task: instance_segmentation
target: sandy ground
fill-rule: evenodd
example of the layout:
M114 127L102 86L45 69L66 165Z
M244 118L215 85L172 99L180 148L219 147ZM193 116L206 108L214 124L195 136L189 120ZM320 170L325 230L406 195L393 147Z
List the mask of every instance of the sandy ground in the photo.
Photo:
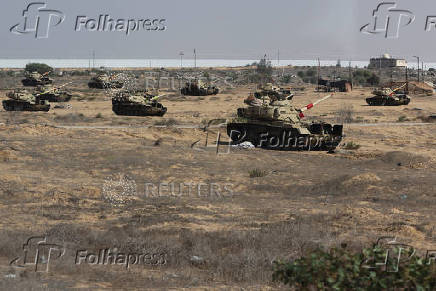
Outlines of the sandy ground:
M0 244L0 274L3 287L72 288L213 288L240 287L250 289L274 289L282 287L271 281L271 260L292 258L305 253L315 246L330 247L346 242L352 247L368 246L382 236L395 236L400 241L411 244L421 252L436 248L435 228L436 166L435 124L425 124L421 118L436 112L435 97L415 96L409 106L393 107L368 107L363 99L369 95L370 89L357 89L351 93L337 93L330 99L306 114L309 120L318 119L337 123L341 112L349 111L353 120L344 126L345 139L334 155L324 152L285 152L256 149L246 150L230 148L225 145L227 138L224 129L209 129L209 147L204 146L207 134L203 129L140 127L167 124L205 124L208 120L232 118L252 87L237 87L213 97L182 97L174 91L160 101L169 109L165 117L120 117L113 114L110 101L103 91L86 89L86 79L75 87L70 109L52 109L49 113L11 112L0 111L0 228L2 232ZM115 247L125 252L155 250L166 253L167 262L161 266L134 266L128 270L120 266L74 265L76 250ZM50 242L66 246L64 257L50 262L50 272L32 272L32 266L17 267L8 265L11 260L23 254L22 246L31 236L47 236ZM115 187L136 184L134 195L127 205L117 206L107 200L107 186L110 181L120 182ZM298 108L325 96L308 87L304 92L298 92L293 99ZM164 184L161 197L147 197L147 183ZM179 196L171 196L171 185L179 187L180 183L193 183L192 193L186 185ZM216 155L215 139L219 130L223 133L223 144ZM344 144L352 142L361 146L356 150L348 150ZM254 169L260 172L260 177L249 178ZM67 126L85 126L89 128L76 128Z

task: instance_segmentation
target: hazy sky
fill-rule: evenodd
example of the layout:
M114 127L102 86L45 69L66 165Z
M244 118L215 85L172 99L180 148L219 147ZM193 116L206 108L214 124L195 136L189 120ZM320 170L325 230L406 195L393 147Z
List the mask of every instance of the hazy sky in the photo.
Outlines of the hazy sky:
M404 0L387 2L396 2L397 9L410 10L416 18L410 25L405 26L407 19L403 18L400 23L402 27L398 39L386 39L382 34L370 35L361 33L359 28L372 21L372 13L382 1L362 0L278 0L271 1L251 0L161 0L157 1L131 0L116 1L112 0L40 0L30 1L4 0L0 13L0 58L89 58L94 49L98 58L178 58L179 52L184 50L186 59L191 57L195 47L199 58L250 59L258 59L266 53L272 58L276 59L279 48L282 59L340 59L366 60L371 56L379 55L385 52L412 60L414 55L422 56L426 61L436 61L436 28L429 32L425 31L426 17L436 15L436 1L432 0L409 1ZM98 19L100 14L107 14L114 19L165 19L166 31L135 31L128 36L123 32L74 31L77 16ZM65 16L64 22L50 29L48 39L36 39L34 33L19 35L9 32L12 26L23 22L22 12L31 2L45 2L48 9L60 10Z

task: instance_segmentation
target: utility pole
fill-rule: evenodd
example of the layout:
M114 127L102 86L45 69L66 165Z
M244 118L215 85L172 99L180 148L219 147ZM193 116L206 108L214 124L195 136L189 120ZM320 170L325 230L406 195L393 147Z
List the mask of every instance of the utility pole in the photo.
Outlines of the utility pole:
M422 79L424 83L425 81L425 74L424 63L422 60Z
M406 94L410 93L409 92L409 88L408 73L408 68L406 65Z
M420 82L420 57L419 56L415 56L413 57L417 58L418 69L417 74L418 72L418 82Z
M281 66L280 65L280 51L278 48L277 59L277 67Z
M318 93L320 90L319 84L320 82L320 60L318 57L318 74L317 79L318 77L317 88Z
M182 70L183 67L183 58L184 54L182 50L179 54L180 56L180 66Z
M196 62L197 58L196 54L196 50L194 47L194 68L198 67L197 66L197 60Z
M280 77L280 67L279 69L280 65L280 51L278 48L277 55L277 64L278 74ZM284 75L283 73L282 76Z
M352 75L351 61L349 61L349 80L351 84L351 86L353 86Z
M92 54L93 60L93 68L95 68L95 52L94 50Z

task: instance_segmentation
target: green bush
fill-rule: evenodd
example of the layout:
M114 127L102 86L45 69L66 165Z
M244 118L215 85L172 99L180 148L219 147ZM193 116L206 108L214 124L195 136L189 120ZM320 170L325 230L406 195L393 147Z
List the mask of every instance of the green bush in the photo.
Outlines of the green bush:
M289 75L285 75L281 77L280 80L282 83L286 83L286 84L291 82L292 77Z
M39 63L30 63L26 65L25 70L26 71L30 73L35 72L37 72L41 74L44 74L48 72L51 73L53 72L53 68L45 64Z
M254 170L250 170L249 173L250 178L256 178L263 177L267 175L267 172L263 170L257 169L252 169Z
M345 149L348 150L356 150L360 148L360 145L352 141L347 143L344 146Z
M319 249L310 254L310 256L300 258L290 263L274 262L273 280L278 281L300 290L396 290L400 289L409 290L436 290L436 265L428 262L423 258L412 254L413 248L405 253L404 249L394 248L390 254L396 258L400 253L405 258L411 259L398 261L391 259L381 266L375 263L385 262L387 251L378 245L373 245L373 247L365 249L360 253L354 253L344 248L331 250L327 252Z

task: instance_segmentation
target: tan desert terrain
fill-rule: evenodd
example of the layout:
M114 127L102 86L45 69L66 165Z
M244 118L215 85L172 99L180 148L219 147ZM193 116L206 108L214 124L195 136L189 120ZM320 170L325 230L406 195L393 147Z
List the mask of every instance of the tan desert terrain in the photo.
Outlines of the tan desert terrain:
M394 236L399 241L412 245L421 253L436 249L436 123L428 122L425 118L436 111L436 96L414 96L409 106L389 107L368 107L364 99L371 93L371 88L357 88L351 93L338 93L306 114L308 120L323 120L339 124L344 111L352 118L344 126L345 137L335 153L278 151L230 148L225 143L228 139L224 128L210 128L207 135L203 128L188 128L180 125L205 125L211 119L231 119L254 86L235 86L216 96L198 97L183 97L177 92L171 92L160 101L169 109L164 117L118 117L111 111L111 102L104 90L87 89L88 77L76 77L72 86L71 108L53 108L47 113L0 111L0 289L23 289L32 287L36 290L71 288L96 289L172 289L193 288L199 290L241 288L248 290L281 289L271 278L273 260L297 258L316 246L327 248L346 242L351 249L368 246L382 236ZM76 264L78 250L98 251L106 248L116 248L124 253L157 253L165 255L165 264L134 265L127 269L122 265ZM8 265L12 260L23 255L23 245L29 237L46 236L50 243L65 247L63 257L51 260L48 272L34 272L31 266ZM107 182L121 180L136 185L135 195L124 205L116 205L104 198ZM327 94L315 92L314 87L307 85L305 91L297 91L293 102L301 108ZM162 197L146 197L148 183L158 184L169 183L162 191ZM192 193L186 186L180 196L171 195L170 186L193 182ZM217 131L222 131L222 144L216 154ZM352 142L361 146L357 150L348 150L346 144ZM219 194L209 191L212 184L218 187ZM260 177L249 177L252 170L260 172ZM0 99L4 101L6 90L0 90ZM224 191L225 184L232 191ZM208 148L204 144L208 135Z

